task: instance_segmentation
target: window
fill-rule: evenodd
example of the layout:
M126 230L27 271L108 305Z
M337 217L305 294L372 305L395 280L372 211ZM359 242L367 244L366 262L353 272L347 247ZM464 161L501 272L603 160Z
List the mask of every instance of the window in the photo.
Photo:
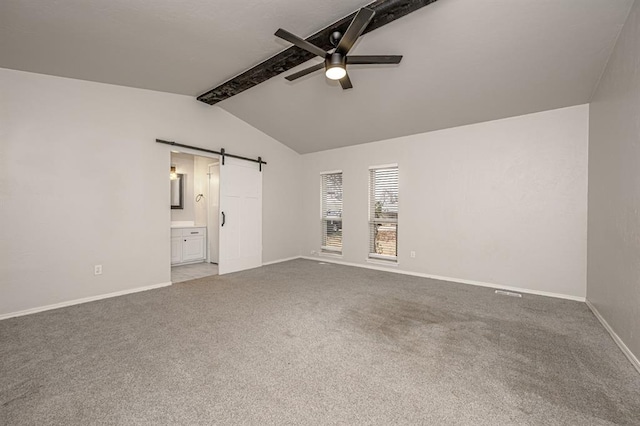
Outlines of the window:
M397 261L398 202L399 182L397 165L370 167L369 221L370 237L369 258L393 261Z
M342 254L342 211L343 201L342 178L342 172L329 172L321 174L321 230L321 251L325 253Z

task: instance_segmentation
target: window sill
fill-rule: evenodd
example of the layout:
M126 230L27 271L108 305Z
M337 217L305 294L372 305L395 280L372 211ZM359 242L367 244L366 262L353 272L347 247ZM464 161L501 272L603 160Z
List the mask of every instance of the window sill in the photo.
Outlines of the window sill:
M368 263L385 266L394 267L398 267L399 264L397 260L386 260L371 258L367 257L366 262Z
M341 259L343 258L343 257L342 253L332 253L319 251L319 255L321 257Z

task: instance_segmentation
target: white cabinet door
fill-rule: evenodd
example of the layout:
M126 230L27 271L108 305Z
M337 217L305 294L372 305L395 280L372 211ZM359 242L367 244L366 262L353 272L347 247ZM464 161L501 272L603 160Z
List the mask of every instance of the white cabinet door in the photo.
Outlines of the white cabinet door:
M176 264L182 262L182 249L183 237L171 237L171 264Z
M183 238L182 253L182 261L187 262L197 260L202 260L205 258L204 247L205 247L204 240L204 236L188 236Z
M257 164L230 158L225 158L225 164L220 166L220 200L219 269L219 274L223 274L262 266L262 175Z

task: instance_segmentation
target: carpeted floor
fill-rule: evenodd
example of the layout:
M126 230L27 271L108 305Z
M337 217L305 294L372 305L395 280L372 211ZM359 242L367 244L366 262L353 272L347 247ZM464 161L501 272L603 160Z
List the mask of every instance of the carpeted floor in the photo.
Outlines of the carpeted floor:
M583 303L526 295L521 299L496 295L489 289L303 260L297 260L230 275L204 278L150 291L70 307L0 322L0 425L175 424L365 424L574 425L640 424L640 376Z

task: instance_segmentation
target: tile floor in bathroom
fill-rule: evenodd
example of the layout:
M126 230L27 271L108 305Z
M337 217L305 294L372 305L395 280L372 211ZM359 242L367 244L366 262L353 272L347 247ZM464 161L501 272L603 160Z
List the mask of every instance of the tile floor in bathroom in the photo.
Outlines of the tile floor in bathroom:
M173 284L218 274L218 265L204 262L202 263L174 266L171 269L171 280Z

